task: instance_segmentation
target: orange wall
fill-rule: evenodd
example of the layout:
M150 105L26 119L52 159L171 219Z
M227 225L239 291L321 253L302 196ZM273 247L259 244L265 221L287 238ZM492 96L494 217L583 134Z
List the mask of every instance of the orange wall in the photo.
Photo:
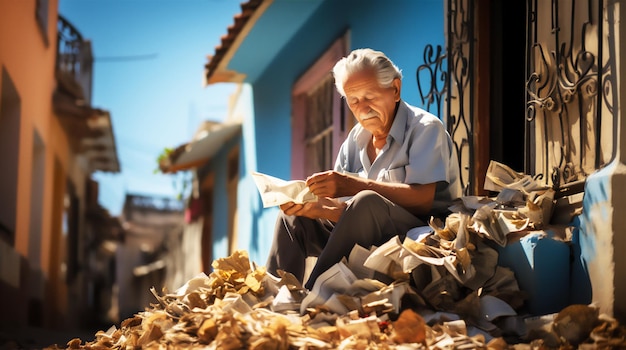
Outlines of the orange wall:
M34 132L38 132L45 146L45 171L43 200L42 237L41 242L42 246L41 267L45 274L50 271L50 262L51 234L59 228L53 228L53 205L54 169L55 159L59 160L66 174L71 160L68 142L57 118L53 114L52 97L56 84L54 69L56 53L58 0L49 0L48 23L47 30L48 44L45 43L35 17L36 0L0 0L0 65L6 69L20 97L21 103L21 113L17 201L16 235L15 250L24 256L28 256L31 197L32 159Z

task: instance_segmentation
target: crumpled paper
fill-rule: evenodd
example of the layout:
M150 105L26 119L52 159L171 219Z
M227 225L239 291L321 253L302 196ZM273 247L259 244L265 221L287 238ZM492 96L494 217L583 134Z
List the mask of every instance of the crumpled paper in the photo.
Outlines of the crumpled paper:
M131 348L154 349L257 349L451 349L474 348L507 349L512 347L503 338L477 329L476 324L498 332L499 320L517 317L512 306L499 296L473 291L455 302L458 314L431 309L419 298L414 298L417 291L406 281L398 281L386 286L383 282L359 284L357 279L344 293L333 293L334 298L350 300L352 307L340 314L331 312L323 304L308 308L304 314L288 310L277 312L270 310L277 290L301 290L299 283L293 284L293 276L283 272L282 277L268 275L262 267L251 268L246 251L237 251L227 258L217 260L214 265L215 269L210 275L200 274L172 293L151 291L158 301L149 308L121 322L120 326L97 332L93 340L85 342L78 338L72 339L64 346L52 345L45 349L127 349ZM531 348L554 347L567 348L575 343L582 347L596 347L618 348L626 346L626 330L616 320L605 315L598 315L593 306L578 306L566 308L559 314L545 316L538 320L529 319L523 324L532 330L524 339ZM499 284L498 290L507 289L506 284ZM366 292L375 285L379 289ZM424 263L423 267L434 267Z
M317 201L317 196L311 192L303 180L295 180L287 181L265 174L253 171L252 176L261 196L264 208L275 206L290 202L301 204L312 201Z

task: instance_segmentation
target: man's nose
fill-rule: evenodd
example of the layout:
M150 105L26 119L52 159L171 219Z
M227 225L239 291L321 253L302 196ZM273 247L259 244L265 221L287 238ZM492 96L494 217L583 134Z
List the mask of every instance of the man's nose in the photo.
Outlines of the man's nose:
M362 115L366 115L370 112L370 108L368 104L366 103L359 103L359 104L356 108L355 114L360 116Z

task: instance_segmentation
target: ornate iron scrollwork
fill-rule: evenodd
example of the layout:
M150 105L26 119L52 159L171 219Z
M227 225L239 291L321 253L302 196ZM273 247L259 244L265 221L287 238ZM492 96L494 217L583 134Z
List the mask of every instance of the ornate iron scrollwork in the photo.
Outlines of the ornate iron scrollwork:
M582 181L591 173L609 162L616 154L615 135L608 137L607 130L616 124L614 102L616 86L613 81L615 40L612 29L615 20L612 13L607 13L605 0L576 1L572 0L527 0L526 73L526 102L525 171L557 189ZM445 116L448 130L453 139L459 162L460 178L465 194L471 194L471 184L475 182L473 146L474 120L472 116L474 97L473 67L474 49L474 0L447 0L447 50L429 45L424 49L424 63L418 67L416 74L422 102L430 109L435 105L440 116Z
M447 86L448 74L445 68L446 55L441 46L437 44L436 51L430 43L424 50L424 64L417 67L416 78L422 104L425 105L427 110L430 111L432 106L436 107L435 115L440 116L443 108L443 100L447 92ZM430 88L426 89L422 86L427 86ZM422 78L427 79L424 83Z
M553 0L549 3L535 0L530 8L529 37L533 40L528 47L529 71L526 84L527 98L526 120L533 136L525 148L533 172L551 174L543 178L552 182L551 186L557 189L570 183L583 180L593 171L609 161L602 150L611 140L603 140L602 129L603 109L612 114L611 98L606 95L611 93L610 56L604 57L602 48L605 40L602 17L606 10L602 0L592 0L578 2L571 0ZM544 24L549 16L551 25L548 29ZM597 96L601 90L603 96Z
M474 21L473 12L473 0L448 0L448 27L447 50L443 50L441 46L435 48L431 45L426 46L424 52L424 63L417 68L416 77L421 100L429 111L434 107L438 110L434 113L446 121L448 131L452 138L459 165L461 186L466 194L470 194L470 185L473 181L473 167L472 163L473 153L471 149L473 130L471 110L473 104L472 79L473 25Z

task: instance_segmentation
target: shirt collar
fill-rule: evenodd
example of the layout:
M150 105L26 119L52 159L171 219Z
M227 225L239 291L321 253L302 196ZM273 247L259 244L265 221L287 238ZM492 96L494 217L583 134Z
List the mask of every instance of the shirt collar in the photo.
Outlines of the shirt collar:
M401 99L398 103L396 114L390 130L389 135L397 142L401 144L404 142L405 132L408 119L408 108L404 102Z

